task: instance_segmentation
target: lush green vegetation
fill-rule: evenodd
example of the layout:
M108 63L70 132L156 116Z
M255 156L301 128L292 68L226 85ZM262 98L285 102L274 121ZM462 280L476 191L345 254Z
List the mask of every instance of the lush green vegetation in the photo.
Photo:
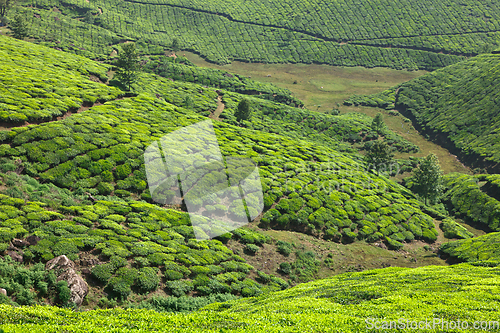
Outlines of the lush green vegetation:
M291 91L276 87L275 85L259 82L237 74L232 74L221 70L199 67L192 65L185 57L176 57L152 56L143 67L143 71L155 73L161 76L173 79L177 81L193 82L202 85L220 88L225 90L254 96L260 98L272 100L292 106L300 107L304 104L299 100L291 95Z
M91 61L85 58L49 49L42 49L35 45L21 42L4 36L0 36L0 56L3 60L0 64L0 123L17 123L46 121L62 115L69 111L75 111L86 102L92 104L98 101L105 101L117 98L123 94L120 90L90 80L90 75L105 82L107 82L107 67Z
M167 327L170 332L217 332L228 330L239 332L281 332L309 331L316 332L365 332L379 319L378 326L403 318L403 322L418 327L418 322L428 320L432 324L433 318L456 323L457 319L468 322L468 330L452 329L451 323L436 324L435 331L470 332L477 331L473 326L475 322L490 330L498 329L498 318L494 315L499 311L498 268L475 267L465 263L452 267L429 266L414 269L394 268L344 274L329 279L306 283L288 290L257 297L223 303L215 303L191 314L163 314L152 311L119 309L79 312L53 307L34 307L16 308L0 304L0 325L5 332L45 332L62 328L76 332L97 332L105 330L124 332L163 330Z
M500 160L499 111L498 103L499 93L496 88L500 79L499 54L484 54L462 62L433 72L403 84L398 87L370 96L356 96L346 101L347 105L355 104L382 107L388 109L396 108L408 117L413 118L422 131L438 141L461 153L466 162L474 166L491 168L497 171Z
M388 67L402 69L433 69L446 66L464 59L463 54L477 54L500 43L499 24L500 9L492 0L480 4L470 1L464 6L454 0L437 5L426 0L401 2L396 5L386 1L375 4L357 4L350 0L343 1L334 6L327 2L316 0L297 3L289 1L264 3L255 1L247 1L214 3L210 1L129 1L125 2L107 1L87 2L83 0L59 1L45 0L36 2L27 1L26 5L34 5L38 8L25 8L38 16L31 19L33 35L58 47L79 52L91 51L105 57L111 53L112 48L121 38L141 41L146 52L152 54L161 54L176 41L176 48L195 51L211 61L222 64L237 60L272 63L322 63L345 66ZM57 7L59 12L52 12L53 7ZM454 22L453 27L448 22Z
M441 247L441 251L445 252L451 256L464 261L473 263L474 265L492 267L500 265L500 250L498 246L500 235L498 232L494 232L479 237L455 241L443 244Z
M482 175L472 176L454 173L445 176L444 181L445 191L443 200L451 206L450 211L458 215L462 215L471 221L484 226L494 231L500 230L500 202L498 199L498 192L495 191L497 198L490 196L487 189L498 185L498 175ZM496 180L496 184L490 181Z

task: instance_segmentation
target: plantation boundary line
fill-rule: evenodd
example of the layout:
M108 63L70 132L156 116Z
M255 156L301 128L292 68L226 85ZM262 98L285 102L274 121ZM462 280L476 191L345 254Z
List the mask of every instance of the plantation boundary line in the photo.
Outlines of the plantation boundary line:
M464 54L462 53L432 50L424 47L402 46L379 46L362 43L368 41L386 39L424 37L447 36L459 36L472 34L500 32L500 30L480 31L474 31L458 33L446 34L409 35L379 37L368 39L350 40L329 38L318 34L303 30L292 29L277 25L252 22L236 19L229 15L230 14L213 12L208 10L194 8L172 4L165 4L151 3L135 0L123 0L126 2L140 4L144 5L163 6L188 10L201 13L209 14L223 17L235 23L240 23L269 28L279 29L301 33L308 36L325 41L334 42L345 44L361 45L382 48L410 49L450 55L464 56Z

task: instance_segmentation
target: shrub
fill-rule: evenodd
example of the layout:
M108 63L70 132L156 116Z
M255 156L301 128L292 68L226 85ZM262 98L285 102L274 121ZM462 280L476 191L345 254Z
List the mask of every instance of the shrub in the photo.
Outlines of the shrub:
M93 267L91 274L100 281L102 282L106 282L110 279L113 274L114 270L115 272L115 267L110 263L106 263L108 264L103 264Z
M152 291L156 290L159 284L160 280L159 276L158 275L158 269L156 268L149 267L145 267L140 269L138 274L137 281L137 285L141 290L146 291Z
M166 289L173 295L179 297L184 295L187 293L191 292L193 289L193 284L191 281L183 280L179 280L177 281L170 281L166 282Z
M291 264L287 262L284 262L280 264L280 269L282 273L288 275L290 274L292 269Z
M71 292L69 287L67 281L60 281L56 283L57 297L60 304L65 305L69 302L71 296Z
M102 195L108 195L114 191L114 187L112 184L104 182L101 182L97 187L98 192Z
M398 250L402 248L403 248L403 244L386 236L385 238L388 248L392 250Z
M254 254L260 249L259 246L252 244L246 244L245 249L247 251L252 254Z
M277 248L279 253L283 254L285 256L290 256L288 255L292 252L293 248L294 245L290 243L283 241L278 241L277 244Z

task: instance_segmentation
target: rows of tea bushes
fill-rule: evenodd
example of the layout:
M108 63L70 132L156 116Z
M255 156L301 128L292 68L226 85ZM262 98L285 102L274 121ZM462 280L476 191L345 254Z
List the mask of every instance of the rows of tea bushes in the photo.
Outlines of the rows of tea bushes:
M315 133L322 120L328 119L335 125L335 116L313 116L312 112L300 110L282 121L281 134L292 132L290 123L311 123L295 130L295 137L262 132L252 126L246 128L219 122L213 123L223 155L250 158L259 166L265 194L264 202L267 212L263 219L264 224L285 229L300 229L332 240L349 242L356 239L385 240L394 248L402 247L402 242L417 238L432 242L437 234L432 219L420 210L420 204L410 192L393 182L365 171L363 165L325 145L303 135L299 138L301 132ZM217 92L188 82L176 82L144 74L137 88L141 95L108 102L59 121L16 128L0 132L0 155L13 159L19 159L23 164L22 172L46 182L81 193L87 192L93 195L114 195L126 198L138 196L151 201L151 195L147 187L143 153L150 143L177 129L205 120L209 109L215 110ZM223 92L230 115L241 95L230 92ZM260 99L253 100L269 107L276 105L290 111L297 109ZM182 107L186 96L192 98L195 113ZM349 124L350 115L336 127L347 126L347 131L358 133L359 129L352 130ZM278 121L276 114L268 118L270 124ZM362 125L354 124L366 128L368 120L364 120ZM295 199L292 204L286 204L288 199ZM264 117L260 124L264 126Z
M26 202L21 199L0 195L0 206L2 210L0 217L0 252L7 250L12 239L35 235L37 242L23 248L21 254L25 262L45 262L59 255L64 255L78 263L82 267L86 266L85 262L93 258L99 264L92 264L90 276L112 296L125 300L133 290L137 293L153 292L160 288L168 294L178 297L194 292L199 295L208 295L222 293L240 294L244 296L253 296L265 290L279 290L288 286L284 280L273 276L268 282L267 288L248 278L248 274L253 268L219 241L196 241L188 214L179 211L162 209L154 205L135 201L97 201L91 205L59 206L57 211L49 210L45 204L38 202ZM0 281L0 287L7 289L9 296L17 297L25 290L7 281ZM246 229L246 242L255 242L261 245L259 235ZM36 291L42 299L46 292L37 287ZM43 282L45 278L43 274L32 283Z
M368 173L356 162L326 147L309 142L243 129L219 123L214 123L223 155L249 157L259 165L264 187L266 208L271 208L275 201L279 206L265 214L263 221L281 228L302 228L338 241L342 239L346 241L368 238L372 241L384 239L401 248L401 242L419 238L429 241L435 240L437 234L431 218L419 211L420 203L404 188L386 179ZM25 172L46 181L81 192L87 191L93 194L129 196L133 193L141 194L144 199L150 198L145 176L142 152L151 141L175 129L203 119L196 115L182 110L176 111L173 106L153 96L144 94L134 98L109 102L60 121L3 131L3 154L25 161ZM280 200L289 196L298 198L293 206L285 205L286 200L279 204Z
M145 41L151 53L162 54L165 47L170 47L174 39L178 39L180 48L197 52L210 61L223 64L236 60L271 63L321 63L342 66L388 67L400 69L434 69L453 64L465 58L461 56L444 54L425 50L371 46L339 43L343 38L325 39L302 32L276 27L233 21L224 16L183 8L136 2L106 2L96 1L91 5L97 7L103 12L99 16L99 26L83 32L88 23L69 22L82 18L80 14L68 14L67 25L58 18L64 14L43 12L43 17L53 17L57 14L58 19L35 19L38 28L31 33L39 39L66 43L74 39L76 47L102 54L110 51L110 46L116 42L117 36ZM88 4L83 0L73 0L62 2L54 0L41 0L32 4L40 8L55 7L81 7L81 11L87 10ZM29 15L42 10L29 7L25 8ZM54 36L46 35L51 30ZM102 32L105 27L110 33ZM58 29L65 30L58 35ZM321 27L325 26L321 20Z
M430 132L441 133L451 141L452 145L458 149L465 155L471 155L471 160L481 159L492 164L500 163L500 135L498 131L500 124L500 109L499 105L500 93L496 88L500 83L500 54L484 54L471 59L428 74L421 77L402 84L397 95L396 107L411 114L424 129Z
M378 139L380 135L384 137L384 140L396 150L403 152L418 152L419 148L392 131L386 129L380 134L375 132L371 127L372 118L360 113L350 113L336 116L329 114L314 112L304 109L293 108L280 104L265 102L258 99L251 99L253 115L250 120L241 124L237 122L234 113L241 96L236 94L224 93L223 101L226 108L221 116L227 123L242 125L248 128L270 133L283 134L299 139L304 138L322 143L342 150L353 151L351 144L363 144Z
M482 32L451 35L427 35L407 37L385 38L357 41L356 44L377 46L386 47L413 48L420 48L440 52L456 54L475 55L482 53L489 52L497 48L500 43L500 34L497 30L490 32Z
M498 105L499 93L495 87L500 83L500 67L498 63L500 59L499 54L483 54L451 66L433 72L377 94L366 96L353 96L345 101L345 105L365 105L390 109L395 108L406 116L414 119L424 132L432 136L442 144L449 140L451 147L459 150L463 155L465 161L473 165L490 167L496 170L500 161L499 113L500 109Z
M344 105L351 106L351 105L358 106L360 105L365 106L375 107L382 108L387 110L391 110L395 108L396 94L397 88L391 88L375 94L369 95L355 95L351 96L343 102Z
M498 179L498 175L483 175L473 176L457 173L449 174L444 177L444 184L446 189L443 198L451 207L452 211L457 214L462 215L474 222L486 226L494 231L500 231L500 202L498 199L498 185L489 181ZM493 187L493 191L497 196L497 198L490 196L486 189ZM487 188L483 189L484 185Z
M303 106L302 102L291 95L291 91L283 88L279 88L272 84L259 82L248 78L238 74L232 74L228 72L216 69L199 67L191 65L180 64L177 60L172 57L151 57L149 61L143 66L143 70L147 72L152 72L164 77L171 78L177 80L196 83L201 85L214 87L247 95L256 95L256 97L272 100L281 103L297 107Z
M499 292L497 268L474 267L467 263L449 267L431 266L411 269L403 268L391 268L339 275L332 278L306 283L287 290L256 297L222 303L215 303L190 314L166 314L148 310L117 309L77 312L66 309L42 306L17 308L0 304L0 325L5 332L45 332L63 329L74 332L98 332L102 331L131 332L161 331L167 328L169 332L219 332L227 330L234 332L362 332L389 327L395 330L418 330L426 325L435 331L458 332L498 331Z
M500 239L500 234L497 232L493 232L485 235L473 238L455 241L442 244L440 249L445 253L455 258L465 262L469 262L475 265L486 266L496 266L500 265L500 250L498 246Z
M62 115L69 111L78 109L83 104L114 99L124 94L119 90L90 80L90 75L107 82L107 67L90 61L85 58L64 53L49 49L41 49L32 44L23 43L11 38L0 36L0 56L3 60L0 64L0 123L20 124L26 121L31 122L46 121Z

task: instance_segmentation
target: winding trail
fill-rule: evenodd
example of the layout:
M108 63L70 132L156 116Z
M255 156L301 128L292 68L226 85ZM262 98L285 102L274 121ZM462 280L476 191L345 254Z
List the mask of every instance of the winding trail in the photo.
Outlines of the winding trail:
M222 97L220 94L217 99L217 107L216 111L211 113L208 117L214 120L220 121L219 117L222 113L225 107L225 105L222 101Z

